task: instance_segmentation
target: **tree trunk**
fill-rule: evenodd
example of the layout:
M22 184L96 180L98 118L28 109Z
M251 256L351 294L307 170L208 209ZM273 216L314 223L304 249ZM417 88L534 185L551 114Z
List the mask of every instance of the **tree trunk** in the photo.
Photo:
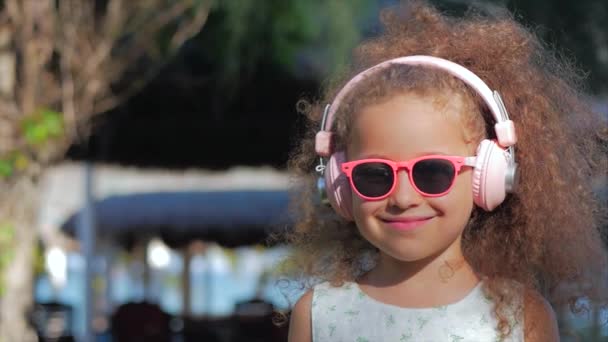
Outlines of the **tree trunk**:
M11 224L15 230L14 253L12 260L5 270L4 278L5 282L5 292L0 304L0 342L24 342L37 341L37 336L27 321L33 302L33 294L34 262L37 234L35 225L38 205L36 198L38 188L38 184L28 177L21 177L8 189L3 189L0 199L1 211L0 219Z

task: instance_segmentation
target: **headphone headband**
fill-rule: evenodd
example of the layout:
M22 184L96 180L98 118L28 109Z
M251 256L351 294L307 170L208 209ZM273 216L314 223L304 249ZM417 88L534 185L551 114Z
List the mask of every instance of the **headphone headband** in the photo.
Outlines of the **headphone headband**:
M322 123L321 129L317 134L315 144L315 148L318 155L322 157L327 157L331 155L331 129L333 125L334 118L340 104L344 98L359 82L372 75L393 65L417 65L434 67L445 71L463 81L479 94L490 110L496 122L494 127L499 144L504 147L509 147L515 144L517 140L513 123L509 118L507 111L498 92L490 89L479 77L469 70L462 66L453 62L438 57L419 55L400 57L388 60L364 70L351 79L338 93L332 103L326 107Z

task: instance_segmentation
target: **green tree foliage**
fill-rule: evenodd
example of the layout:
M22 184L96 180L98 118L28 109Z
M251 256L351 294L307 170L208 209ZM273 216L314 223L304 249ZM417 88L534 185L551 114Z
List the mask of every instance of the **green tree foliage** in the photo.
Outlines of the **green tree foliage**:
M359 41L364 23L374 16L375 2L370 0L334 1L312 0L308 1L294 0L272 0L266 1L244 0L227 0L219 3L211 14L205 30L199 40L200 46L204 48L207 61L218 67L216 71L220 79L226 82L233 82L254 69L260 62L278 65L288 71L298 73L298 63L309 62L316 71L324 73L343 63L354 45Z
M201 48L205 50L203 59L213 66L214 78L225 84L234 84L251 73L260 62L279 65L295 73L301 63L310 63L315 72L303 76L323 78L331 71L339 71L341 66L348 57L353 46L362 38L363 32L371 27L377 19L378 8L398 4L399 0L308 1L294 0L224 0L217 3L209 18L208 24L198 41ZM462 14L472 7L491 13L505 7L512 12L517 20L532 30L560 54L569 59L584 72L588 74L587 83L593 93L608 93L608 7L608 0L540 0L536 1L522 0L428 0L440 8L457 15Z

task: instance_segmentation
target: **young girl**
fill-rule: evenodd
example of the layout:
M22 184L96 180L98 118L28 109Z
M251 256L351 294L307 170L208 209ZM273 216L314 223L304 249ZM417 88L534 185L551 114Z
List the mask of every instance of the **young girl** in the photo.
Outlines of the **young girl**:
M603 306L606 302L606 256L600 232L606 208L593 195L593 183L606 178L605 138L595 130L602 125L577 88L577 72L545 51L541 43L507 14L489 16L471 15L459 19L448 17L423 2L416 1L383 12L383 35L363 43L356 51L354 64L340 80L332 83L320 101L302 107L311 120L310 131L290 161L290 168L303 180L297 194L300 221L288 238L296 250L290 261L299 267L309 289L295 304L290 319L289 341L557 341L560 337L552 304L559 308L568 303L574 312L590 301ZM325 198L319 201L317 185Z

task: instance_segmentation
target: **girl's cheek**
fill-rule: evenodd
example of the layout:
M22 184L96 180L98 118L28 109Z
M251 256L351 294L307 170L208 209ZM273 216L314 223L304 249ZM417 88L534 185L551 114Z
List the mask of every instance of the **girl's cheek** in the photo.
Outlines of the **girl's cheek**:
M363 213L369 215L373 215L378 213L383 207L383 205L385 201L366 201L358 197L359 196L354 195L355 197L354 202L353 200L353 205L357 206L356 210L357 209Z

